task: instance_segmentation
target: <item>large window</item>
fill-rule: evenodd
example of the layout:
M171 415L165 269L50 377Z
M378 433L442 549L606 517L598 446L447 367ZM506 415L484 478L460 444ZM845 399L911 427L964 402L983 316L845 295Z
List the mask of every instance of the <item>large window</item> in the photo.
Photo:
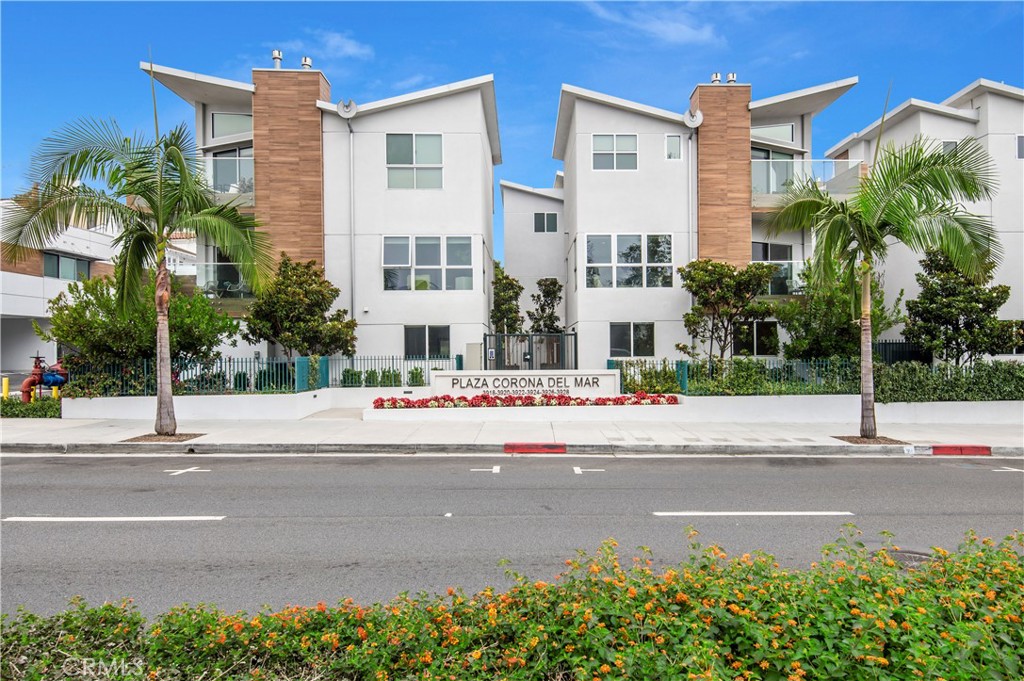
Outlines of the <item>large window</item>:
M587 235L587 255L586 288L666 288L672 286L672 236L667 234L621 234L617 235Z
M752 191L756 194L777 194L785 191L792 185L795 175L794 154L772 150L752 147L751 152L752 166Z
M90 261L54 253L43 253L44 263L43 273L45 277L56 278L74 281L83 281L90 278Z
M228 113L212 113L212 137L221 137L238 134L251 133L253 129L251 114Z
M415 290L419 291L458 290L468 291L473 289L472 238L468 236L416 236L385 236L383 240L383 257L382 261L384 290L388 291Z
M637 155L637 134L596 134L592 136L593 144L593 170L636 170L638 166Z
M619 323L613 322L610 325L610 357L654 357L654 323L623 322Z
M788 262L792 261L792 244L783 244L763 242L752 242L752 255L751 260L754 262Z
M733 356L743 355L752 356L777 356L779 351L778 324L774 321L759 321L736 324L733 341Z
M450 326L404 326L405 340L405 358L410 359L427 358L434 359L450 357Z
M557 232L557 213L534 213L534 229L535 233L553 233Z
M794 124L777 124L775 125L754 126L751 131L752 135L763 138L774 139L787 142L794 142Z
M220 193L249 193L254 191L254 172L253 147L242 147L214 152L212 162L213 166L212 179L214 191Z
M442 187L442 136L438 134L420 134L386 134L387 188L404 189L438 189Z

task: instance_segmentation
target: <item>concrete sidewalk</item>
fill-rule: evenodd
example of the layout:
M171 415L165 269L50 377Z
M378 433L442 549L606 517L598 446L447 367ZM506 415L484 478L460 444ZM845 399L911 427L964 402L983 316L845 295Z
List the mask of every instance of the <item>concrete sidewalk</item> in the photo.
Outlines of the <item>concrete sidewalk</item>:
M297 421L179 420L178 433L202 433L200 437L178 443L125 443L127 439L152 433L152 420L113 420L3 419L0 423L0 453L163 453L167 454L240 453L383 453L406 454L432 452L484 454L505 452L505 443L564 443L569 454L707 454L740 455L785 453L813 455L931 455L933 445L981 445L991 447L991 455L1024 457L1024 423L1009 425L950 425L878 424L879 434L910 445L852 445L833 437L858 435L858 423L819 424L681 423L657 422L538 422L516 423L497 420L480 423L403 421L399 422L364 421L359 409L331 409Z

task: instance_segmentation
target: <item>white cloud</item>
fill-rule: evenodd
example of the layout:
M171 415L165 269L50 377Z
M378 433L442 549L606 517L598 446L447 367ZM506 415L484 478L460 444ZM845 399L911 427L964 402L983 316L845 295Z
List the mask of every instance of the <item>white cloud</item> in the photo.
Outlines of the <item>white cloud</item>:
M372 46L353 39L350 34L320 29L307 29L308 38L300 38L274 43L265 43L266 47L282 50L285 54L285 60L289 64L302 56L307 56L330 63L345 59L371 60L375 55Z
M713 44L721 41L712 24L698 21L687 8L677 5L617 4L613 7L608 3L588 1L585 5L591 13L600 19L636 32L659 41L674 45L699 44Z

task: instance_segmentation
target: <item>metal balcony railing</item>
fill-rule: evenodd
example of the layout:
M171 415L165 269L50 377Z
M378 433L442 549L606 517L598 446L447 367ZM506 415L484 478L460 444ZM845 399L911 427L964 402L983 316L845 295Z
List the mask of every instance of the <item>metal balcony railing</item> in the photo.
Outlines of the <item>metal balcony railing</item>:
M785 193L793 186L804 182L812 178L832 194L848 194L858 185L860 160L836 160L830 159L816 160L806 159L804 160L751 160L752 186L753 194L771 195Z
M254 163L252 157L205 157L207 177L218 203L226 203L234 201L238 206L254 206Z

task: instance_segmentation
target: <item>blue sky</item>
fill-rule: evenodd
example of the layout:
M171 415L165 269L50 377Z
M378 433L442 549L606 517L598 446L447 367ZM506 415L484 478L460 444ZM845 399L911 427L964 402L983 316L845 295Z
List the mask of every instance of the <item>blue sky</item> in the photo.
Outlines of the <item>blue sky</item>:
M364 102L489 73L494 73L504 162L496 171L497 178L548 187L560 165L550 157L561 82L681 112L696 82L707 82L710 72L738 72L740 82L751 82L755 99L856 75L861 83L815 119L814 157L845 136L880 116L887 87L893 82L892 106L912 97L938 102L979 77L1024 86L1024 2L786 3L522 2L379 3L201 2L182 3L0 2L0 117L2 144L2 197L22 188L32 151L49 132L78 117L115 117L124 128L152 129L149 83L136 66L152 50L156 63L233 79L248 80L251 67L271 67L270 49L283 49L286 67L297 67L301 56L309 55L332 83L333 98ZM193 120L189 106L165 89L157 89L162 124ZM500 203L494 224L500 233Z

